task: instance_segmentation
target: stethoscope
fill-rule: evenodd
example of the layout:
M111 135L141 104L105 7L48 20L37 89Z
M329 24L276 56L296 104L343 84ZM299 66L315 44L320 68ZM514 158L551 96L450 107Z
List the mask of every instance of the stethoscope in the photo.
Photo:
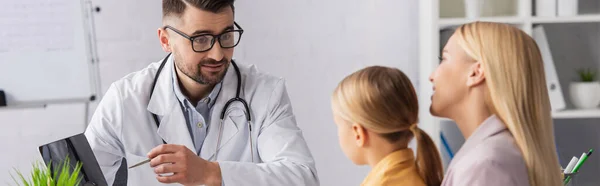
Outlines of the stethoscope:
M241 81L241 74L238 67L234 61L235 60L231 60L231 64L233 65L235 72L237 76L237 81L236 96L233 98L227 101L220 115L219 128L219 132L216 145L214 158L216 161L218 153L222 135L223 131L223 123L225 115L229 113L228 108L233 102L237 101L242 103L244 107L244 114L246 118L248 124L250 144L250 148L251 158L252 162L254 162L253 154L253 150L252 129L251 120L249 108L247 103L244 99L240 97ZM152 97L153 92L157 82L160 73L167 62L169 57L171 54L170 52L163 60L160 65L155 75L150 93L150 97ZM159 128L160 124L157 114L152 113L153 118L156 124L157 128ZM163 138L163 144L167 144L166 143Z

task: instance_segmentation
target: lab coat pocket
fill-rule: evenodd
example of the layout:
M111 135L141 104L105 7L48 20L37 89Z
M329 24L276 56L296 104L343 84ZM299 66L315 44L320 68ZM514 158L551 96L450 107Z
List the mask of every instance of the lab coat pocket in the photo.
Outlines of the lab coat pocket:
M235 121L238 120L243 117L243 113L240 115L234 112L230 112L231 114L226 116L225 120L223 122L223 129L221 143L218 148L219 150L224 146L229 143L229 142L238 132L239 125L238 127L239 122ZM236 114L237 115L230 115L232 114Z
M224 129L222 141L219 147L219 155L218 159L222 161L231 161L252 162L252 152L250 146L249 135L248 122L245 115L243 107L236 107L231 107L231 110L224 121Z

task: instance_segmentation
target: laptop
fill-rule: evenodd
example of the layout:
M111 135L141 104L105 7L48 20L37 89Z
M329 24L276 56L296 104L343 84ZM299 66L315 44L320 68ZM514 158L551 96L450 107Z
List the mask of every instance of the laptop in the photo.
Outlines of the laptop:
M60 170L60 165L62 165L67 156L69 158L71 172L75 169L77 161L82 163L82 167L80 171L80 185L87 186L108 186L104 176L96 159L85 135L82 133L40 146L39 150L46 165L52 164L51 167L51 175Z

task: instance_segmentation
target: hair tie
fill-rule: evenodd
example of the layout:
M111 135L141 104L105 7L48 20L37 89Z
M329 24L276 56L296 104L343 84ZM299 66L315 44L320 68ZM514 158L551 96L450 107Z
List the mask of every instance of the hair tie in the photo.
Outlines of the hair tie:
M414 134L415 134L419 131L418 124L414 124L410 126L409 130Z

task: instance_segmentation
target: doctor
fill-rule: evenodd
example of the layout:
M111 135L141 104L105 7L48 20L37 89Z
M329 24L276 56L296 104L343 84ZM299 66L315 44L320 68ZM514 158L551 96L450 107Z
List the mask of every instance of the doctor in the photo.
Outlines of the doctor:
M128 169L128 185L159 185L171 183L186 185L319 185L314 161L296 122L283 80L258 71L256 67L244 65L232 59L234 47L239 43L243 30L234 20L233 0L162 0L163 26L157 31L162 48L171 54L162 60L136 72L130 74L112 84L99 104L85 133L109 184L113 184L122 159L126 158L128 167L151 158L149 163Z

